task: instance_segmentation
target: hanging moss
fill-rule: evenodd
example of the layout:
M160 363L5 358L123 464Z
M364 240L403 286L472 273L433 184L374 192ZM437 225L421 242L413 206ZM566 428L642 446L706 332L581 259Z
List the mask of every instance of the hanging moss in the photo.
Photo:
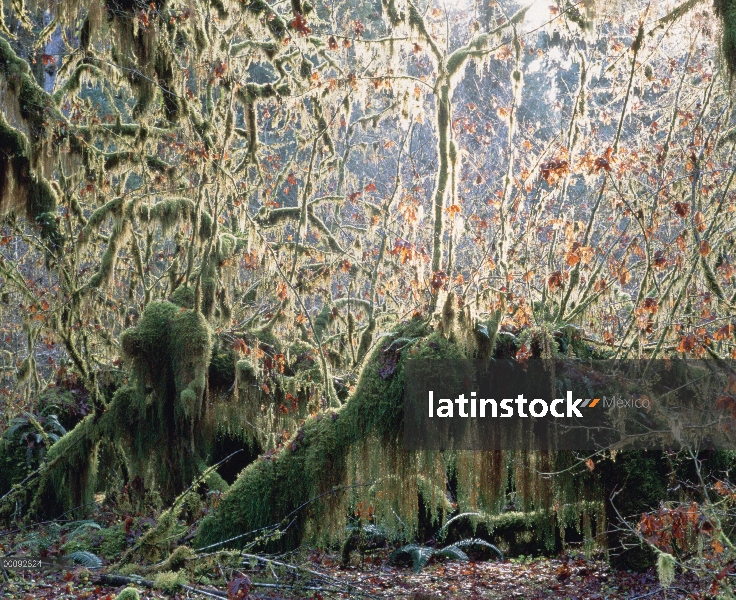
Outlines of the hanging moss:
M181 309L173 303L156 301L147 305L139 324L136 328L125 330L121 336L121 345L125 357L132 362L133 371L139 386L148 386L158 382L159 387L166 385L167 376L170 372L171 366L169 351L169 328L174 317Z
M345 537L346 516L370 505L375 519L392 539L410 539L418 532L420 516L436 527L452 509L447 507L447 480L461 511L482 510L494 516L486 525L487 535L510 533L521 518L526 524L523 537L509 536L509 548L548 552L563 545L565 537L590 541L605 528L600 472L571 473L570 464L559 463L561 453L528 452L511 455L500 452L466 453L402 452L404 363L407 358L465 358L471 348L473 357L487 343L468 342L468 336L497 337L486 330L482 332L463 311L454 311L446 317L443 332L427 333L427 324L417 318L401 326L374 351L361 374L355 393L339 411L318 414L293 433L279 451L270 451L244 470L222 499L219 509L203 521L194 543L200 547L219 543L243 533L296 518L297 522L286 535L270 543L275 547L288 547L307 541L329 541ZM553 354L554 339L548 330L532 333L529 342L538 345L539 354ZM294 345L286 349L288 363L303 362L311 349ZM516 352L516 338L508 334L495 354ZM559 470L568 474L556 483L537 474ZM241 361L239 378L254 374L250 361ZM236 546L250 542L245 536L229 544ZM511 497L514 514L504 514ZM372 486L350 484L372 481Z
M203 276L201 282L202 304L202 312L210 318L213 316L216 303L215 303L217 287L217 281L214 276Z
M196 454L197 442L203 434L198 425L202 417L207 371L209 366L211 341L209 327L201 315L168 302L152 302L146 307L138 327L127 330L121 335L121 348L132 369L132 383L116 391L105 412L95 421L93 416L89 416L51 448L48 458L52 463L34 500L34 509L52 512L58 508L60 512L89 504L95 490L97 463L97 448L102 439L113 442L124 458L130 478L140 476L148 488L157 490L162 500L166 502L191 483L200 470L204 457Z
M237 246L237 238L231 234L225 233L219 236L218 254L218 258L220 262L232 257L236 250Z
M724 61L731 76L736 72L736 0L714 0L714 7L716 15L720 18L722 26L722 30L721 49Z
M52 466L46 469L42 477L30 510L31 514L57 514L66 513L74 515L83 515L92 504L96 490L97 478L99 435L93 415L89 415L70 432L60 438L49 450L47 456L47 464Z
M189 198L168 198L152 205L144 205L139 208L139 216L142 222L154 221L159 223L165 233L186 222L194 223L196 215L196 204ZM204 242L212 235L212 217L207 211L202 210L200 216L199 240Z
M56 213L58 197L46 178L31 169L31 151L26 136L18 130L8 125L4 118L0 114L0 214L16 207L22 209L30 220L41 226L42 234L46 239L53 241L55 246L60 246L61 239L56 221Z
M198 472L202 457L196 455L197 447L196 439L203 433L197 426L203 415L207 372L209 368L212 342L208 324L202 315L168 302L152 302L146 307L138 327L125 331L121 337L121 344L125 356L131 363L135 382L134 386L120 390L113 401L115 409L106 420L112 436L125 439L132 472L139 475L152 485L157 485L165 498L169 498L184 486L189 484ZM168 440L167 444L161 444L161 440ZM121 437L119 427L124 430Z
M177 406L183 417L187 422L194 423L201 417L206 383L206 378L211 356L211 338L208 324L202 314L191 310L181 310L172 321L170 336L170 354L175 377L176 390L180 395L180 402Z
M55 219L57 203L56 193L42 173L34 167L46 141L50 128L46 126L49 121L63 122L64 118L52 105L50 97L36 82L26 61L17 56L6 39L0 39L0 71L9 90L4 99L8 104L16 100L22 123L9 124L4 116L0 115L0 215L14 208L22 208L32 222L39 225L43 236L57 249L61 247L61 239Z

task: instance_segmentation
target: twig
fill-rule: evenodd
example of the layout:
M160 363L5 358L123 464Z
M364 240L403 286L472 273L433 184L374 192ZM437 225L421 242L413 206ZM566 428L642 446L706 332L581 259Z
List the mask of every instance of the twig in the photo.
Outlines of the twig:
M658 589L653 591L646 594L641 595L632 597L628 600L637 600L653 596L662 592L666 592L669 590L676 590L682 592L687 595L691 593L682 588L675 587L671 587L665 588L661 587Z

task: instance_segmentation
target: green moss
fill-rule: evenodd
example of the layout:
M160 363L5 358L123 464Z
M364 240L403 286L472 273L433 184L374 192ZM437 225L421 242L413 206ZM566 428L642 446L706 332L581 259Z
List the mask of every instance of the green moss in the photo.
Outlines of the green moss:
M265 21L271 33L277 38L281 38L285 35L287 28L286 21L277 13L272 11L268 3L263 0L250 0L241 4L242 9L253 13L259 17L266 17Z
M5 158L0 167L0 192L9 191L5 188L14 188L14 195L25 196L25 211L29 219L40 226L44 237L60 247L61 239L56 221L56 212L58 199L56 193L46 178L34 171L31 166L32 150L25 135L20 131L10 126L0 114L0 151Z
M123 565L116 569L116 573L125 576L141 576L142 567L140 565L133 563Z
M174 572L178 571L186 566L188 559L194 558L195 554L194 552L189 546L178 546L161 566L160 570L163 572Z
M185 285L181 285L173 293L171 297L171 302L182 308L193 309L195 302L195 289Z
M128 587L123 590L116 596L116 600L140 600L140 596L137 590L131 587Z
M132 364L133 382L116 393L100 424L108 437L122 443L131 476L141 476L148 486L156 489L164 501L170 501L181 490L192 482L204 457L196 454L205 451L206 444L200 442L205 434L200 425L204 410L204 397L212 343L209 325L202 315L169 302L156 301L147 305L137 327L127 330L120 336L124 356Z
M723 54L723 58L731 75L736 71L736 0L714 0L714 7L716 15L720 18L722 26L722 30L721 49Z
M102 556L108 559L114 559L120 555L125 549L127 545L126 535L122 527L113 527L102 530L101 532L103 539L98 550Z
M251 382L256 380L257 376L255 369L249 359L243 359L238 361L236 365L238 380L242 382L249 381Z
M196 204L188 198L168 198L152 205L141 206L139 213L140 219L145 222L154 221L159 223L165 232L169 231L178 226L185 220L193 224L196 216ZM212 231L212 217L208 212L203 210L200 215L200 223L199 236L201 241L208 239Z
M148 303L141 317L139 325L131 330L127 330L122 334L121 343L125 358L131 361L138 384L142 386L151 385L157 383L158 387L165 386L167 373L171 370L169 350L169 331L174 317L182 309L173 303L162 301Z
M212 217L208 211L202 211L200 218L200 225L199 236L202 241L209 239L211 237L213 228L213 221Z
M204 480L206 486L209 491L214 491L222 493L226 492L230 486L216 471L212 471Z
M236 250L237 244L237 238L231 234L225 233L219 235L219 240L218 257L219 261L223 261L233 256Z
M352 447L373 438L395 445L402 429L403 363L408 353L402 351L393 376L384 379L379 372L384 351L394 340L388 339L386 343L376 350L361 376L355 395L337 412L308 419L297 435L295 442L270 459L261 459L245 470L223 498L218 513L203 520L194 543L199 547L223 541L241 533L276 523L311 499L340 485L346 477L347 457ZM313 535L329 527L330 506L340 505L338 499L342 492L327 495L324 501L312 503L308 510L299 511L295 517L301 522L281 541L285 545L299 543L299 537L309 524ZM407 344L413 358L461 358L460 350L438 334L433 334L413 344ZM424 324L414 321L396 334L401 339L409 328L413 334L426 330ZM233 544L245 543L245 538Z
M181 585L185 585L189 582L186 576L183 572L166 571L156 575L153 587L164 592L173 593L177 591Z
M213 316L215 305L215 298L217 287L217 281L215 277L207 276L203 276L201 280L202 304L202 312L209 317Z
M321 382L323 378L321 368L318 357L318 350L310 344L300 341L296 341L289 345L287 349L287 367L288 373L296 378L298 382L306 383L309 382Z
M320 312L314 319L314 333L317 340L321 340L329 324L329 320L331 313L331 309L326 303L322 308Z
M8 158L15 158L25 156L28 151L28 141L25 134L7 124L4 117L0 116L0 143Z
M93 503L97 480L97 454L99 442L99 432L93 415L88 415L73 429L52 445L47 454L47 462L55 466L44 472L31 508L29 512L38 514L68 511L72 514L82 514Z
M226 352L217 352L213 354L209 368L209 377L208 382L211 390L228 390L233 386L235 379L235 353L231 350Z
M127 221L122 220L115 224L109 239L98 270L89 280L89 286L94 288L104 285L109 285L113 280L115 267L117 263L117 257L121 246L125 243L130 226Z

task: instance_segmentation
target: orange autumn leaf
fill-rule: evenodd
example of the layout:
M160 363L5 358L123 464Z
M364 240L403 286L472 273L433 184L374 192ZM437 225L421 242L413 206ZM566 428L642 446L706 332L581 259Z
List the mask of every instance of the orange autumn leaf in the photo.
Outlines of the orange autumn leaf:
M677 215L683 218L687 217L690 211L690 207L688 203L675 202L673 207Z
M655 315L658 311L658 301L653 298L646 298L643 305L643 309L648 312Z
M700 211L698 211L692 216L698 232L702 232L706 230L705 218L704 214Z
M563 283L562 279L562 275L560 271L556 271L552 273L548 279L548 286L551 292L554 292L561 288Z
M717 539L714 539L712 544L714 553L716 554L720 554L724 552L724 548L723 544Z
M723 341L728 339L732 336L734 331L734 327L732 324L728 324L721 327L715 332L714 337L715 341Z

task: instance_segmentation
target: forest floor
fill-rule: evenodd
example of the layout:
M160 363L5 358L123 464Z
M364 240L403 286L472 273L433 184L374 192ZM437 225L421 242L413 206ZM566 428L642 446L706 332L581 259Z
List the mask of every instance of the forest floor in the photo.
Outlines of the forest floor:
M411 569L388 566L388 550L368 556L363 564L343 567L337 555L314 551L278 558L283 562L299 566L300 574L281 574L277 580L267 574L268 566L231 573L229 585L212 586L192 585L174 592L151 589L144 582L132 585L138 589L141 598L220 598L238 600L269 598L407 598L417 600L452 598L523 599L556 598L574 600L635 599L705 599L710 597L695 578L678 575L672 587L667 590L662 589L653 570L641 573L613 570L603 561L570 556L555 558L525 558L461 563L449 561L430 563L420 574L414 574ZM0 586L0 598L44 599L113 600L126 585L105 575L105 568L96 571L77 566L73 569L42 573L20 572L6 573Z

